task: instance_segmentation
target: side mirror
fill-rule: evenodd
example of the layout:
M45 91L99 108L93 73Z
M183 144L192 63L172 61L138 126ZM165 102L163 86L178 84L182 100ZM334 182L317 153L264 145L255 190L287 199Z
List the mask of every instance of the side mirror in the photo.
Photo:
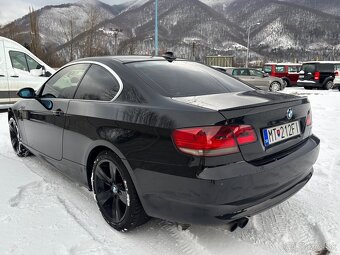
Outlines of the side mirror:
M43 69L32 69L30 72L31 75L37 77L39 77L43 75Z
M269 77L269 74L267 73L263 73L263 77L266 78L264 77Z
M36 94L34 89L32 88L22 88L24 89L20 89L17 93L17 94L20 98L29 99L36 98Z
M45 77L50 77L52 74L48 71L45 72Z

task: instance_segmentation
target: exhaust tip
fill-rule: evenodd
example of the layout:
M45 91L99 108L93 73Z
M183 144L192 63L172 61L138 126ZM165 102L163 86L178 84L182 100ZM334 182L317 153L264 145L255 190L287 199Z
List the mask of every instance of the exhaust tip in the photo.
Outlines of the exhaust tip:
M249 219L247 218L241 218L241 219L237 221L237 223L238 227L243 228L241 229L245 228L249 221Z
M238 223L234 223L230 225L230 229L229 230L230 232L234 232L238 227Z

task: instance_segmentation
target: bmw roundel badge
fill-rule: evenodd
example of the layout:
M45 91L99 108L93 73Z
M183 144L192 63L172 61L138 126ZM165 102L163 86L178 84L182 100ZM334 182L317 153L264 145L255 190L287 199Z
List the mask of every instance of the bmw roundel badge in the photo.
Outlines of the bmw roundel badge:
M291 120L293 117L294 113L292 109L290 107L287 111L287 115L286 116L288 120Z

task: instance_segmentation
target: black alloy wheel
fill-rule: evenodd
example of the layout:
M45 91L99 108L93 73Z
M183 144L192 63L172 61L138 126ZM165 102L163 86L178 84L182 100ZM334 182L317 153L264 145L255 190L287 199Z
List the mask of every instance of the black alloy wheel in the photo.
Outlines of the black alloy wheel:
M13 117L11 117L8 123L9 124L9 128L11 143L14 150L17 156L22 157L26 157L30 155L30 151L28 150L22 145L21 140L20 131L16 121Z
M106 151L99 154L94 164L92 176L92 183L97 203L102 215L109 225L120 231L128 231L146 222L148 219L140 202L136 191L128 172L116 155L109 151Z

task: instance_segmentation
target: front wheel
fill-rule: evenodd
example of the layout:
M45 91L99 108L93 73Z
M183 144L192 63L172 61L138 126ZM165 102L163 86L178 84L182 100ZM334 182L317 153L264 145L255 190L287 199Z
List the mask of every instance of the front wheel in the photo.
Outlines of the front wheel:
M340 90L340 85L338 88L339 92Z
M281 89L281 84L278 82L274 82L272 83L271 83L270 87L270 91L275 92L282 90Z
M14 118L15 117L10 117L8 124L9 124L9 128L10 136L12 147L15 152L17 156L22 157L26 157L30 155L31 154L29 150L23 145L22 146L21 140L20 131L16 121Z
M119 231L128 231L146 222L148 218L143 208L131 178L127 170L116 155L110 151L104 151L98 155L94 163L92 175L92 184L96 200L101 213L104 218L109 225Z

